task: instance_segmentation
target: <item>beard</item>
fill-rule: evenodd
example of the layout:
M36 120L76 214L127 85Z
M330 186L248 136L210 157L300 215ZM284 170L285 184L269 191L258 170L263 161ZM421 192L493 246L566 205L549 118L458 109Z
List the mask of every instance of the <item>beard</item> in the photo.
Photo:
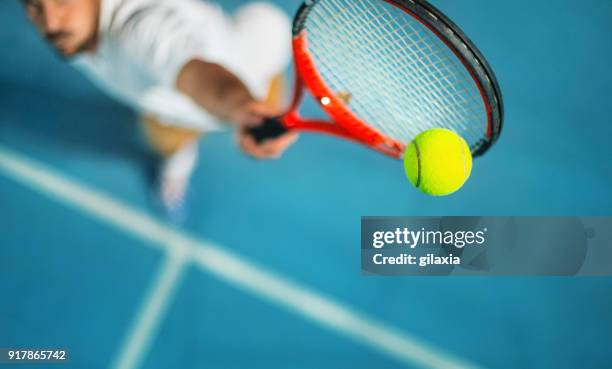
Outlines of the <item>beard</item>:
M97 44L97 34L95 34L91 37L75 45L71 42L74 37L70 32L57 32L52 34L47 34L45 38L55 51L58 56L63 59L69 59L81 53L94 51Z

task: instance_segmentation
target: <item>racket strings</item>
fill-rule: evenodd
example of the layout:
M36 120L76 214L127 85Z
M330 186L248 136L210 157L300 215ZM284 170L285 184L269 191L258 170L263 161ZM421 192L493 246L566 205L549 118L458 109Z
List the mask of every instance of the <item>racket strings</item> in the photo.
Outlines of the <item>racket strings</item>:
M474 145L484 137L487 121L487 114L479 91L472 77L453 52L430 30L407 13L381 0L319 0L310 13L305 23L309 51L322 78L335 93L348 92L352 97L349 107L359 117L385 135L405 143L411 141L419 132L434 127L443 127L452 129L463 135L470 145Z
M353 102L359 100L359 103L353 103L351 107L360 117L364 117L364 114L360 112L362 107L367 112L373 112L380 108L380 104L386 102L395 102L397 95L391 95L386 93L386 91L382 91L374 95L367 99L359 98L359 95L354 91L366 91L372 89L371 84L376 81L372 81L366 80L362 74L351 74L352 82L351 86L346 90L354 96ZM326 74L330 76L329 79L331 82L332 87L336 92L339 88L333 88L333 86L347 86L337 78L333 72L324 66L321 67L324 75ZM393 104L388 112L391 115L396 119L403 119L402 114L396 110L397 105ZM388 80L390 75L387 71L381 70L379 72L383 78ZM418 94L414 94L412 97L414 101L422 100L422 96ZM373 60L366 62L375 62ZM369 121L373 123L377 121ZM415 107L418 108L420 104Z
M386 35L384 40L376 40L376 42L371 41L373 40L368 40L370 44L374 44L377 43L381 45L386 45L379 51L383 52L392 50L389 48L396 48L400 46L393 42L395 40L391 40L386 37ZM426 86L429 84L437 83L437 81L433 80L431 80L427 82L423 81L422 86ZM352 46L356 47L360 45L357 42L353 41L351 46ZM389 76L389 73L385 73L386 76ZM410 93L411 89L406 92ZM387 72L386 68L383 72ZM419 95L414 96L418 98ZM418 61L420 59L414 59ZM326 34L330 35L330 33Z
M422 91L418 91L418 89L417 89L418 95L416 95L417 97L421 95L423 95L424 92ZM421 83L421 85L426 86L428 85L425 83ZM436 107L439 109L443 109L443 107L439 106ZM375 40L379 43L380 43L380 40ZM375 42L370 41L370 45L371 44ZM386 44L389 44L389 42L386 42ZM457 96L457 94L452 95L455 96ZM427 90L425 90L425 92L426 94ZM344 13L346 12L342 12L340 13ZM394 29L398 29L397 27ZM419 59L417 58L417 60L421 60ZM337 18L337 17L338 16L334 17ZM386 22L389 23L391 22ZM387 40L382 40L385 41ZM414 85L413 88L414 90ZM338 14L337 12L336 14ZM371 13L370 14L371 16ZM435 103L435 100L434 101ZM448 115L448 112L447 113Z
M412 95L413 101L420 103L426 103L426 95L428 90L423 91L414 87L409 90L408 94ZM437 110L432 110L441 118L445 107L437 105ZM396 120L405 118L396 112L395 111L394 117ZM390 96L381 96L384 94L378 94L382 97L386 97L386 101L392 101ZM419 114L409 114L412 116L422 116L424 112L422 110ZM422 86L428 86L432 84L429 82L427 83L421 83ZM369 106L365 109L368 111L373 111L372 106ZM361 89L370 87L361 84ZM413 135L416 133L411 130L409 134ZM389 74L385 73L388 80L389 78ZM400 105L394 105L394 107L400 107ZM422 106L426 106L424 105L417 105L417 107ZM411 127L418 128L415 126L409 126ZM395 136L401 136L396 134ZM431 96L428 97L431 98Z
M426 39L430 42L424 42L424 47L417 46L416 48L412 48L402 39L404 46L402 55L408 59L412 56L415 61L419 61L424 60L418 56L421 56L429 61L429 66L421 61L421 67L428 69L431 85L423 84L423 88L437 87L439 92L444 92L444 89L448 87L454 91L453 93L446 93L446 97L453 99L457 104L453 106L462 107L474 110L474 103L480 104L482 100L469 100L466 96L469 92L465 84L461 83L456 77L465 73L463 68L459 69L457 63L446 64L445 62L449 59L440 57L443 50L447 57L448 49L435 50L432 45L440 41L429 32L420 39ZM404 25L412 29L415 35L423 32L414 28L411 24L406 22ZM450 67L454 70L444 73L443 67ZM411 50L410 54L406 53L405 50ZM471 86L473 81L469 80ZM438 60L433 59L438 56ZM415 67L415 63L410 65ZM428 52L424 52L426 48Z
M398 50L397 47L403 45L398 45L394 40L389 38L385 36L385 40L377 40L377 43L381 45L385 45L381 50L381 52L389 51L393 49L394 52ZM414 52L423 56L424 57L429 57L427 53L423 53L423 47L419 48L413 48ZM429 44L425 44L425 48L428 48L433 56L437 53L434 52ZM391 24L391 22L388 22L384 24L376 24L382 26L391 26L389 25L397 26L397 24ZM438 80L433 79L428 83L433 84L439 84ZM355 40L351 40L352 46L358 46L358 44ZM373 21L368 21L367 24L371 24L378 21L375 17ZM431 65L435 67L437 63L443 63L440 61L436 62L432 61ZM448 78L444 75L441 75L440 78ZM457 97L460 92L453 95ZM417 58L414 60L418 61L421 59ZM405 54L407 61L409 58ZM423 65L423 67L427 68L427 65ZM394 28L399 29L398 26ZM427 85L425 82L424 84L426 87ZM402 46L407 47L405 44ZM437 71L433 70L432 73ZM372 44L375 42L369 42ZM399 49L400 52L403 49Z
M414 85L407 91L413 91L417 93L415 97L424 96L429 92L426 88L424 89L420 87L427 87L428 83L424 82L422 79L420 85ZM445 111L445 107L437 104L435 99L431 101L436 105L435 107L439 110L433 110L433 112L439 112L439 115L444 114L452 114L452 112ZM383 40L368 40L370 44L389 44L388 36ZM431 66L436 64L429 58L429 54L425 52L424 54L429 61ZM393 24L395 30L403 29L401 24ZM368 15L373 19L379 19L374 17L372 13L368 11ZM431 43L424 43L424 45L431 49ZM411 58L418 61L424 58ZM398 50L407 50L405 47L403 48L400 47ZM422 65L423 68L428 68L428 65ZM411 60L410 56L407 56L406 60ZM430 74L436 71L429 70ZM387 22L387 24L391 24L393 22ZM427 73L423 76L427 77ZM453 96L457 96L457 94L453 94ZM429 96L430 99L433 96ZM389 16L388 12L386 15ZM404 40L400 38L400 40Z

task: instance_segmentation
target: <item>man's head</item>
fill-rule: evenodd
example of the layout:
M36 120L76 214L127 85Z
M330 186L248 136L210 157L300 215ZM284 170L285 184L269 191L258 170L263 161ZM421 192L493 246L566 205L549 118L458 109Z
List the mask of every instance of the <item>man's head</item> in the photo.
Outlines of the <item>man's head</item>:
M97 33L100 4L101 0L21 0L25 6L29 17L43 37L63 56L68 57L80 52L94 50L97 44Z

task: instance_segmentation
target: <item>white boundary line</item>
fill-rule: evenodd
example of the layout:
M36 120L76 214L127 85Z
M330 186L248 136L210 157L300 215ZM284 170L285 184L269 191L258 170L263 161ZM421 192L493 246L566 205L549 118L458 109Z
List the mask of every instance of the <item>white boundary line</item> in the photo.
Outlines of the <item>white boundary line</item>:
M166 251L170 255L183 255L204 270L224 281L305 318L317 324L361 342L406 364L424 368L453 369L475 369L479 367L435 348L404 332L399 331L305 287L264 269L211 243L200 241L183 232L172 228L142 212L118 201L105 194L86 187L42 164L34 161L0 145L0 172L34 190L127 233ZM157 323L137 323L135 327L146 327ZM146 344L134 343L132 347L145 348ZM143 342L152 338L138 338L133 342ZM121 352L130 352L126 347ZM135 369L136 365L124 368ZM138 365L138 358L132 362Z
M163 268L158 275L156 280L143 302L140 309L136 315L136 319L125 341L121 346L121 349L110 368L115 369L124 369L141 368L147 353L149 349L168 308L179 285L182 277L186 268L187 261L184 254L177 254L167 256L164 262Z

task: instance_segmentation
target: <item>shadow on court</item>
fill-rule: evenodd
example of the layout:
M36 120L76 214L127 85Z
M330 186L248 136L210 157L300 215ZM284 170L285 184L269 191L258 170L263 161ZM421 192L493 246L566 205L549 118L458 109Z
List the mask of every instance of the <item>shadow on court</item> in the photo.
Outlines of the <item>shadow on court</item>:
M34 140L42 146L60 147L68 156L76 155L95 159L104 158L115 158L132 162L141 168L146 179L150 181L153 174L156 157L147 146L142 136L137 114L107 98L97 99L82 99L16 85L10 82L0 81L0 131L5 129L13 133L18 132L26 138Z

